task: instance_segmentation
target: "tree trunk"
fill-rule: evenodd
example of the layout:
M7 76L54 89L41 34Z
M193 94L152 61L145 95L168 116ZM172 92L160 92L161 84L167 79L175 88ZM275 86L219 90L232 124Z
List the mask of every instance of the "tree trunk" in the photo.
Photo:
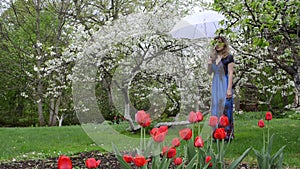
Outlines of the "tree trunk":
M295 87L294 92L294 100L293 107L298 107L299 105L299 92Z
M286 93L287 93L285 89L283 89L283 98L282 99L284 100L282 100L284 107L288 105L289 103L288 102L288 98Z
M111 112L115 112L115 107L113 103L113 99L111 89L111 83L112 79L110 78L106 78L106 80L104 80L102 84L103 84L103 88L100 90L107 90L108 99L110 110Z
M59 109L61 101L61 96L57 96L59 97L57 98L54 111L55 117L57 116L58 116ZM57 119L55 118L53 120L52 126L55 126L57 122Z
M56 100L56 101L55 103L55 98L53 97L50 101L50 106L49 111L50 115L49 116L49 120L48 125L51 126L56 126L57 120L56 116L57 117L58 115L60 103L61 97L60 95Z
M43 106L42 99L39 99L37 102L38 109L39 121L39 126L45 126L46 123L45 122L43 114Z
M57 126L61 127L62 125L62 123L65 117L64 112L61 116L60 118L57 114L56 118L59 122L59 125Z
M300 96L299 98L300 84L300 59L298 59L297 55L295 54L297 56L293 57L296 58L295 62L296 66L294 68L296 69L294 74L293 75L293 79L295 86L295 100L294 105L295 103L295 108L299 108L300 104L299 106L299 102Z
M122 87L122 91L124 95L125 105L124 105L125 107L124 112L125 110L124 114L124 118L128 121L130 126L129 130L132 131L139 129L139 126L135 126L131 117L130 112L130 107L129 98L128 91L128 87L124 87L123 89Z
M57 119L55 117L54 109L55 105L54 98L51 98L50 101L49 113L49 117L48 126L52 126L53 123L53 119Z
M63 119L64 121L63 114L59 120L58 118L59 122L59 127L63 126L62 125Z
M36 44L36 50L37 66L38 70L37 71L37 80L38 84L37 89L37 100L38 106L39 122L40 126L44 126L46 124L44 119L43 112L43 98L42 100L43 94L43 85L41 79L41 75L40 70L42 61L41 56L41 50L39 44L41 39L40 32L40 0L37 0L35 8L36 8L36 37L37 35Z
M273 107L271 103L272 103L273 97L274 95L273 92L267 102L268 106L269 111L270 110L273 110Z

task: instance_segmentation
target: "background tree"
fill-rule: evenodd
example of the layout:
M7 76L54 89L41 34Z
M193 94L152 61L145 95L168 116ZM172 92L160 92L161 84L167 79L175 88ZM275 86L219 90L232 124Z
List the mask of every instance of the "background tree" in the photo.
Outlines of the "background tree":
M2 47L1 51L5 53L5 59L10 58L16 58L13 62L13 66L5 66L12 68L16 79L23 79L24 82L18 91L17 95L26 97L24 99L29 99L37 105L37 109L30 108L30 112L37 110L38 114L38 120L40 127L46 124L45 114L48 119L49 117L48 125L52 126L56 124L56 117L58 113L62 96L62 90L66 88L64 68L60 68L57 63L52 63L60 58L62 50L66 45L68 41L63 28L66 17L65 12L68 8L68 4L63 1L57 4L38 1L11 1L7 4L9 8L1 15L2 23L1 25ZM7 81L11 82L15 81L12 77ZM48 109L49 114L45 112L44 108Z
M224 1L214 1L213 8L225 14L228 20L228 24L237 27L240 31L240 33L229 33L234 47L241 54L240 61L241 64L247 65L245 70L254 70L247 73L243 76L251 82L251 75L258 75L256 72L264 71L264 79L256 79L259 76L255 76L258 86L261 91L265 91L264 94L268 93L269 98L278 91L285 97L291 90L288 88L294 88L298 92L300 88L299 73L300 68L299 55L300 52L299 47L299 32L300 26L299 22L300 8L300 3L294 0L284 1L245 1L239 2L232 0L228 0ZM264 101L270 102L266 97ZM299 107L299 102L294 106ZM283 81L285 83L276 83Z
M99 108L105 111L104 116L110 120L124 111L118 109L114 103L112 90L113 78L117 69L129 60L134 61L133 56L145 56L145 60L140 63L143 69L131 75L132 83L128 84L129 94L125 96L134 101L137 107L147 106L151 97L150 91L155 91L168 96L168 111L163 111L174 115L177 110L205 110L209 102L209 77L204 75L207 52L201 41L176 40L168 36L168 32L174 24L189 13L193 12L193 7L200 7L201 2L192 1L166 0L152 1L148 0L138 1L113 0L109 1L96 0L92 2L87 0L59 1L50 0L46 1L33 0L29 1L1 1L1 6L7 10L2 11L0 21L0 48L1 60L0 77L3 82L0 85L1 114L5 114L5 119L15 123L28 120L30 124L40 123L38 125L57 125L57 118L61 124L65 117L74 123L77 123L73 108L71 81L75 79L72 72L76 63L84 58L83 52L89 47L85 44L91 40L102 40L98 47L92 46L94 53L97 70L96 83L98 104L103 105ZM240 3L229 0L225 1L215 1L213 8L222 12L227 16L229 25L237 26L242 34L227 32L236 51L237 77L242 77L241 84L248 82L255 84L261 93L260 100L267 104L276 104L281 101L285 102L282 107L290 102L293 89L298 93L299 85L299 18L299 2L293 0L280 2L266 1L244 1ZM181 63L170 71L167 66L171 66ZM138 103L137 99L145 99L143 103ZM137 89L146 92L138 94ZM188 95L196 91L199 93L194 95ZM115 39L122 34L123 38ZM131 14L135 14L135 18L131 18ZM166 83L172 81L172 86ZM182 78L189 77L189 81ZM133 113L133 109L126 111ZM262 76L257 73L264 72Z
M82 39L88 39L89 35L86 31L82 29L83 32L78 32L75 40L73 46L84 50L76 54L78 61L87 62L82 65L99 65L99 80L103 79L103 72L110 72L109 75L110 78L120 75L116 80L121 80L116 83L113 79L111 85L117 84L117 88L121 91L121 95L114 95L115 98L118 98L122 101L115 101L116 106L124 107L118 111L131 123L131 130L135 129L132 118L136 110L129 107L129 98L130 84L136 75L142 71L145 76L135 80L147 79L147 76L151 75L150 71L158 74L162 72L168 73L175 79L182 94L188 95L187 89L191 89L192 83L208 82L203 80L197 81L195 75L202 77L198 72L196 75L193 68L198 68L199 72L205 72L207 69L195 64L203 64L207 62L200 62L206 58L199 55L195 55L196 51L195 45L191 45L191 49L181 52L181 46L188 46L188 44L180 45L171 37L166 35L173 25L175 24L173 18L178 17L179 20L182 17L171 12L174 7L172 4L167 4L167 8L164 8L159 11L144 13L139 13L125 17L121 17L110 25L101 26L97 32L94 32L90 42L86 43L82 43ZM77 108L82 110L82 122L92 121L98 119L93 116L85 116L86 111L90 111L89 115L96 110L92 105L92 110L86 108L85 105L81 105ZM183 103L188 104L196 109L194 103L190 103L195 99L182 95L180 108L182 111L186 110L191 111ZM75 94L83 98L88 98L86 92ZM72 52L67 52L65 57L73 57ZM90 100L85 102L88 104L95 101ZM80 92L80 87L74 90ZM93 82L94 79L90 77L90 82ZM152 89L158 87L151 85ZM74 77L77 83L78 77ZM81 68L77 68L79 73ZM190 77L189 81L185 78ZM140 93L141 96L146 93ZM145 86L146 89L151 87ZM197 58L201 58L197 62ZM177 64L177 68L173 66ZM78 99L75 103L79 103ZM198 85L195 86L198 90ZM198 96L198 93L193 94ZM159 16L162 18L157 18Z
M49 125L55 125L58 118L61 123L65 113L66 114L70 113L74 117L72 106L72 102L70 80L72 80L72 76L71 70L76 61L76 53L82 50L82 45L74 43L74 38L77 32L83 31L87 36L82 38L89 38L104 25L110 25L116 20L131 13L137 13L150 12L154 14L159 11L169 12L171 9L178 14L179 18L191 8L193 4L186 2L181 2L176 0L164 1L149 1L151 0L137 1L111 0L112 1L89 1L85 0L79 1L57 1L49 0L45 1L35 0L30 1L1 1L1 6L6 9L1 14L1 60L3 60L1 70L1 79L5 79L5 83L1 83L1 91L4 91L1 98L4 102L2 107L9 120L12 109L19 110L14 112L21 112L25 119L29 117L35 122L29 122L26 126L37 122L41 126L46 124L46 118ZM114 111L114 107L111 102L110 88L113 71L109 66L118 64L118 60L108 55L105 58L107 64L99 65L99 72L101 75L98 83L103 92L104 99L99 101L105 101L109 107L108 115ZM17 121L21 121L20 117L16 117L12 125ZM32 106L32 103L36 104L36 108ZM84 43L83 39L79 40ZM121 28L123 32L125 28Z

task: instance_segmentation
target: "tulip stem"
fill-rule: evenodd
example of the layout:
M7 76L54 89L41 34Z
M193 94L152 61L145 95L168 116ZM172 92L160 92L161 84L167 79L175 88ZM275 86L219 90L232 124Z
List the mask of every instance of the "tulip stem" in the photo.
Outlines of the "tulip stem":
M185 143L184 149L185 157L187 157L188 153L188 143L189 142L185 141L186 145Z
M218 154L219 157L218 158L221 163L221 151L220 140L218 138L217 140Z
M141 133L140 146L140 150L143 151L143 127L141 127Z
M200 148L198 148L198 164L199 164L198 168L199 168L203 167L201 165L201 155Z
M192 131L192 135L193 141L195 138L195 132L194 134L195 128L195 123L193 123Z
M212 151L213 140L213 136L211 136L211 139L210 148Z
M263 129L263 155L265 152L266 147L265 149L265 142L266 144L265 139L265 131Z
M223 159L224 155L224 139L222 139L222 141L220 151L220 158L221 164L221 168L223 168L223 163L224 163Z
M144 148L146 151L146 130L143 130L143 132L144 138L143 136L144 140Z
M267 121L267 143L269 143L269 121Z
M198 123L198 136L200 136L200 123Z

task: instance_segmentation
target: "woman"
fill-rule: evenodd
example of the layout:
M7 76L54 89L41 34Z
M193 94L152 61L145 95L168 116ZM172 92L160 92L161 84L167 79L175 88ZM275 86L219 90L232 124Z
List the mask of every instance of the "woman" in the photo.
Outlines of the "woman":
M227 40L221 36L216 36L213 41L213 47L210 58L208 62L208 73L211 74L213 73L212 88L211 112L211 116L217 116L219 119L223 115L227 116L229 120L229 125L225 128L227 135L226 139L234 139L233 122L233 84L234 62L233 55L229 54L229 46Z

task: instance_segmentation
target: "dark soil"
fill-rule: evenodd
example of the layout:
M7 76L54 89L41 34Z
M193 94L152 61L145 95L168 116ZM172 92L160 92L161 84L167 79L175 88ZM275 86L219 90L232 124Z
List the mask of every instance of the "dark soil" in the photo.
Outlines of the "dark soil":
M94 158L97 160L101 159L101 162L98 168L105 169L122 169L120 164L113 153L105 153L96 151L92 151L90 152L83 152L69 157L72 159L73 168L85 168L85 160L88 158ZM58 158L49 158L47 159L42 159L30 160L20 161L10 162L0 163L0 169L53 169L57 168L57 162ZM254 168L246 166L248 165L246 164L241 164L238 169L254 169ZM170 166L171 169L176 167L172 163ZM132 169L137 169L137 167L136 167L132 164Z
M94 158L97 160L101 160L101 162L98 168L105 169L116 169L121 168L121 167L114 154L95 151L90 151L92 152L84 152L71 156L69 156L72 162L73 168L77 167L78 168L85 168L85 160L88 158ZM40 169L52 169L57 168L57 165L58 157L56 158L40 159L11 162L3 163L0 164L0 169L31 169L35 168Z

